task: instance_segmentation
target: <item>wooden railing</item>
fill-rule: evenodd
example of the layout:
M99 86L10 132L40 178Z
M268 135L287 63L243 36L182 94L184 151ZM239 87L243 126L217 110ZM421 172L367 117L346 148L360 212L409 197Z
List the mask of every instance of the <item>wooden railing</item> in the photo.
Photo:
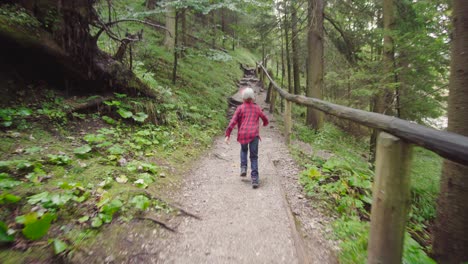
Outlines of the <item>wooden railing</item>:
M270 86L274 88L270 95L270 111L274 113L276 93L285 99L284 121L286 142L290 143L292 125L291 114L292 103L311 107L331 115L356 122L365 126L383 131L378 135L376 150L375 177L372 191L373 195L372 201L370 234L368 244L368 263L374 264L401 263L406 222L410 203L410 181L411 149L413 144L423 147L437 153L447 159L461 164L468 165L468 137L449 132L437 130L413 123L394 117L347 107L308 97L291 94L282 89L276 84L263 65L259 64L260 73L270 81Z

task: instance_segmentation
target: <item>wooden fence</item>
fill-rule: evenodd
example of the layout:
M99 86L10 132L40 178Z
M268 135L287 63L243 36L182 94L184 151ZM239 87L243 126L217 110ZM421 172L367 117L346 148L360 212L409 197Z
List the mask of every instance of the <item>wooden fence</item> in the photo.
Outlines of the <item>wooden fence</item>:
M371 225L368 246L368 263L375 264L392 264L401 263L406 222L410 203L410 180L411 152L412 144L417 145L438 153L442 157L461 164L468 165L468 137L449 132L437 130L413 123L394 117L351 108L304 96L291 94L282 89L276 84L263 65L259 64L258 68L263 80L268 79L272 88L270 96L270 112L274 112L276 93L285 99L284 121L286 142L290 143L292 124L291 113L292 103L312 107L325 113L356 122L365 126L383 131L378 135L376 150L375 176L372 193Z

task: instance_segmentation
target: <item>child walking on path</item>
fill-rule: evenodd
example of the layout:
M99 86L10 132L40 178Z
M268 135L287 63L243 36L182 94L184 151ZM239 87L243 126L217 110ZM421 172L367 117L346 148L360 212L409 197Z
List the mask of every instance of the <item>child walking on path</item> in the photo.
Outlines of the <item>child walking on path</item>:
M247 173L247 153L250 148L251 175L252 186L255 190L259 185L258 160L258 147L260 138L259 133L259 119L261 118L263 122L263 126L267 126L269 122L267 118L258 105L254 103L254 91L250 88L246 88L242 93L243 105L238 106L225 132L225 142L229 144L230 135L237 123L238 127L238 131L237 140L241 145L240 160L241 158L241 171L240 176L245 177Z

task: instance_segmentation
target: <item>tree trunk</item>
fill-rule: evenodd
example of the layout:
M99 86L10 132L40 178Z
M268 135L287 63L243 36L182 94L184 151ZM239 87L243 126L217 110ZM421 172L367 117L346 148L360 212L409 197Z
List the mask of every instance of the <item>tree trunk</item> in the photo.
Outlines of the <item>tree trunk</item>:
M225 19L226 13L225 8L222 8L221 11L221 30L223 35L222 38L222 47L223 49L227 48L225 46L227 32L226 31L226 17Z
M309 0L308 13L308 21L309 25L308 36L308 68L307 96L319 99L322 99L323 75L323 67L324 63L323 58L323 17L324 5L323 0ZM306 124L315 129L320 129L323 125L323 113L308 106L307 111Z
M439 196L437 208L437 215L434 233L434 241L433 248L435 257L439 263L468 263L468 166L462 165L446 160L443 165ZM463 135L468 136L468 29L468 2L465 0L453 0L453 23L454 27L453 32L450 86L448 104L448 130Z
M395 82L392 78L394 75L394 41L392 35L395 25L395 5L394 0L384 0L383 5L383 20L384 32L383 55L384 74L386 77L384 83L383 89L376 94L374 101L373 112L385 114L389 115L393 115L392 102L394 93L392 92L391 83ZM375 159L375 148L378 131L374 129L370 141L370 149L371 147L370 160L372 164Z
M175 47L173 52L174 56L173 68L172 83L175 84L176 84L177 76L178 58L178 13L176 10L175 14L175 18L174 43Z
M166 8L166 20L165 18L166 23L166 27L168 30L166 33L164 41L164 45L167 49L172 51L174 49L175 45L175 37L176 31L175 33L176 21L176 10L174 6L168 5Z
M212 29L211 33L212 37L212 45L211 43L212 49L216 49L216 38L217 32L215 14L215 10L212 10L210 13L210 20Z
M146 0L145 5L146 8L150 10L154 9L156 5L157 1L158 0Z
M299 48L298 41L299 43L297 25L298 21L297 16L297 9L296 7L292 2L291 7L291 18L292 40L292 57L293 71L294 89L294 93L296 94L300 94L300 82L299 61Z
M181 47L180 56L183 57L184 55L184 51L187 46L188 43L187 38L188 33L187 32L187 22L186 24L187 9L183 8L179 14L181 23L181 33L179 37L179 42L182 43L178 45Z
M291 63L289 47L289 30L288 12L289 7L287 1L285 1L285 7L284 22L285 42L285 49L287 73L288 87L288 92L293 94L293 90L291 76Z

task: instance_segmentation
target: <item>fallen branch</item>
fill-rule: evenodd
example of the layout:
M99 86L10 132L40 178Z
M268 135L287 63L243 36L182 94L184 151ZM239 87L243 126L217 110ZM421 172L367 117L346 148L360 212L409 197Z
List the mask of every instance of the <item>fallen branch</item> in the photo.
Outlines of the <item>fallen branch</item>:
M177 232L176 230L172 228L166 223L162 221L151 217L145 216L141 217L136 218L138 219L143 220L148 220L159 225L168 230L175 233Z
M73 105L73 103L69 103L72 107L66 111L67 115L68 115L74 112L78 112L83 111L87 109L93 108L97 108L100 105L105 101L109 100L113 98L114 97L109 95L107 96L99 96L88 101L84 103Z
M103 24L101 25L103 26L97 33L94 37L95 40L97 40L104 31L110 31L109 28L110 27L116 24L124 22L134 22L144 24L155 28L162 29L168 32L171 37L172 37L171 33L170 32L166 27L152 23L147 21L136 19L121 19L119 20L113 21L109 23Z

